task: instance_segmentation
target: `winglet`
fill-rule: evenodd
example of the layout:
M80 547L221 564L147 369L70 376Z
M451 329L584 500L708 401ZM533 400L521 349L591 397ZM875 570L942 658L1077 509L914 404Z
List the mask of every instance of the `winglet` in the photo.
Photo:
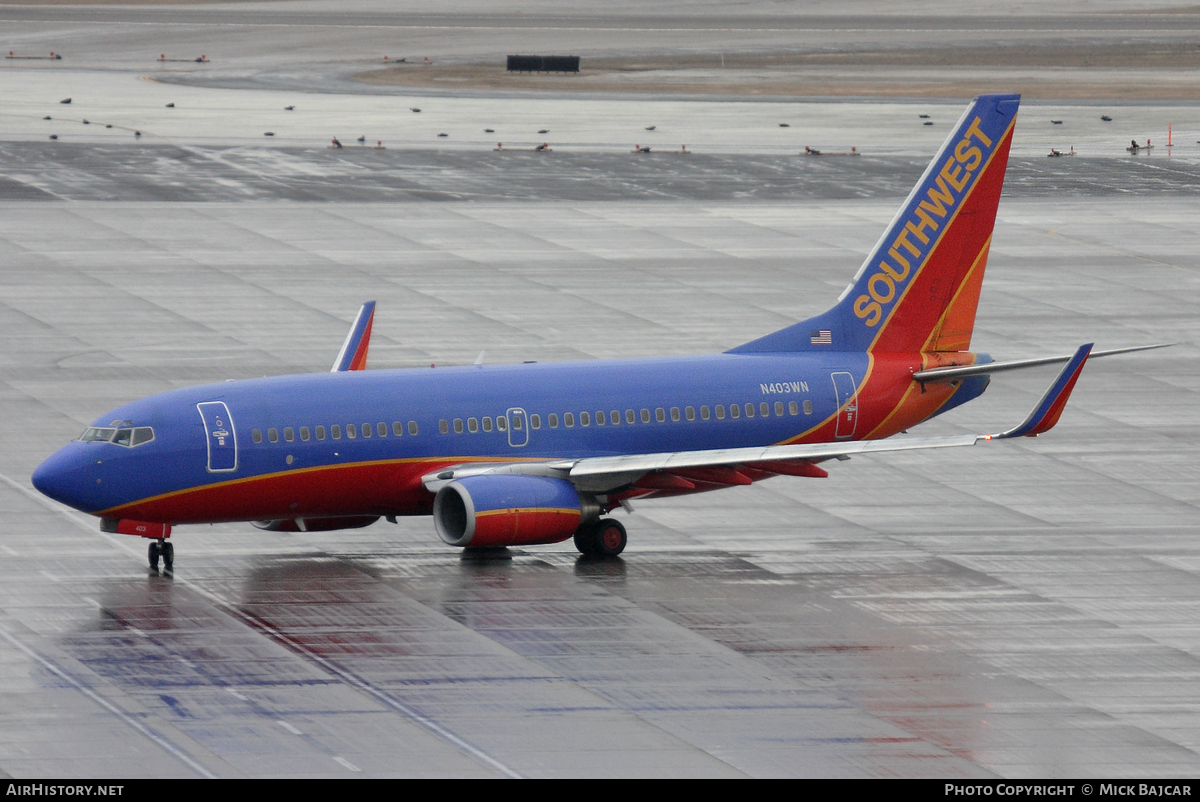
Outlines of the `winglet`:
M331 372L365 370L376 301L367 301L361 308L344 342L340 352L332 367Z
M1055 381L1029 416L1022 424L1002 433L988 436L984 439L1002 439L1026 436L1036 436L1051 429L1058 421L1076 382L1090 354L1093 344L1089 343L1081 346L1060 373Z

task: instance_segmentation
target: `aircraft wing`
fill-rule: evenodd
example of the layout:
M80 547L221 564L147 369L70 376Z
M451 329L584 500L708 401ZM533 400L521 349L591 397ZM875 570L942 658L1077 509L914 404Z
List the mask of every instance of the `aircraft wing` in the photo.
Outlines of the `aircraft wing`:
M654 453L496 464L469 464L445 469L422 477L425 487L433 493L455 479L494 473L552 476L571 480L580 490L603 492L635 482L648 473L668 473L684 484L662 483L661 489L687 489L694 486L692 480L715 484L750 484L753 479L737 470L741 466L750 467L751 473L774 472L804 475L825 475L810 463L862 454L970 446L982 441L1040 435L1056 424L1093 346L1087 343L1078 349L1033 410L1021 424L1000 433L923 438L898 438L791 445L777 445L694 451ZM809 462L810 473L797 472L795 465Z

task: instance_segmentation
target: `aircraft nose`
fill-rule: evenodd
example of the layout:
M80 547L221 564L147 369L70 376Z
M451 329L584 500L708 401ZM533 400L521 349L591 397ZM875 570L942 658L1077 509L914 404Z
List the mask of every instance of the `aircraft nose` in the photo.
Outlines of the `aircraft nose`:
M49 497L82 511L88 511L89 503L87 497L94 494L95 477L92 462L82 451L79 443L72 443L60 449L40 464L31 476L32 482L37 490Z

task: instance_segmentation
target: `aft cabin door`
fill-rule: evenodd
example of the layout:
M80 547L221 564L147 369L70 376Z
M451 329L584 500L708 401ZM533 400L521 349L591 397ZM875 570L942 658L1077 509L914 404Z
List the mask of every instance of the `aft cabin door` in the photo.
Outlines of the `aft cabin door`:
M201 403L197 405L204 424L207 440L207 471L212 472L232 472L237 470L238 460L236 437L229 410L224 402L215 401Z
M520 408L511 408L507 410L508 434L508 440L511 447L522 447L528 445L529 429L526 411Z
M832 377L838 410L835 432L835 440L845 440L850 439L854 436L857 420L857 406L856 387L852 374L848 372L833 372Z

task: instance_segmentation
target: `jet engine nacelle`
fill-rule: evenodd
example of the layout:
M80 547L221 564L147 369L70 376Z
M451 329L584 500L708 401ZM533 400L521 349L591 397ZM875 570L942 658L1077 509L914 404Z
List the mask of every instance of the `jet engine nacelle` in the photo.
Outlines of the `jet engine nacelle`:
M442 540L451 545L463 547L494 547L556 543L571 538L582 524L599 517L599 505L589 498L582 498L569 481L550 477L492 474L462 478L447 484L438 491L433 504L433 517L436 529Z

